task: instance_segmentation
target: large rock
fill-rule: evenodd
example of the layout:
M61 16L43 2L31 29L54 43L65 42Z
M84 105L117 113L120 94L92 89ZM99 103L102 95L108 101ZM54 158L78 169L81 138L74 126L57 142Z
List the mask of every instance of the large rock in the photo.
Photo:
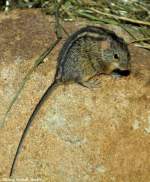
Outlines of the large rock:
M13 178L21 181L22 179L47 181L70 182L100 182L150 182L150 58L150 52L136 47L130 46L132 61L132 71L130 76L116 79L110 76L101 76L101 87L93 90L88 89L75 84L63 86L59 86L46 101L35 119L27 135L17 161ZM35 60L55 39L53 19L44 15L40 11L34 10L19 10L8 13L8 15L0 14L0 116L1 120L27 71L33 66ZM31 76L14 105L7 119L4 128L0 129L0 181L6 180L8 176L18 143L26 123L36 104L46 89L51 83L55 73L57 56L64 40L53 50L53 51L43 65L42 63ZM79 23L66 23L65 28L69 32L79 28ZM123 32L117 32L123 36ZM82 22L80 26L86 23Z

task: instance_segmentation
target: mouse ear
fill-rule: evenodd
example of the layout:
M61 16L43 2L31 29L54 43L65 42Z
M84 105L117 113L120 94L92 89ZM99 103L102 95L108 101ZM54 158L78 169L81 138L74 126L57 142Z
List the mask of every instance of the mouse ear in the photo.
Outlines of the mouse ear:
M111 44L109 39L105 40L100 41L100 45L101 49L106 50L106 49L110 49L111 48Z

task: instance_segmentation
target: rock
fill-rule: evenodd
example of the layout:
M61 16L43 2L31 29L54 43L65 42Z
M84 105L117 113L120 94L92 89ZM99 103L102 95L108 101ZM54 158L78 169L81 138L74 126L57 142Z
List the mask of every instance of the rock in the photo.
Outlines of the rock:
M25 179L29 181L36 180L46 181L77 182L81 181L110 182L120 182L125 181L130 182L146 182L150 181L150 111L150 52L130 45L131 57L132 71L130 76L116 79L110 76L101 76L101 87L96 89L90 90L75 84L58 87L46 101L35 119L27 135L22 149L18 158L13 177L18 180ZM18 10L10 12L8 15L0 14L0 98L0 120L1 120L22 80L28 71L33 66L35 59L55 40L53 18L43 15L40 10ZM51 84L55 72L57 56L64 41L64 39L53 51L46 61L38 67L26 84L19 97L15 103L7 119L7 122L4 128L0 129L0 178L3 181L7 179L20 137L27 121L36 104L46 89ZM65 23L64 25L67 31L71 32L79 28L77 23ZM80 22L80 27L86 23Z

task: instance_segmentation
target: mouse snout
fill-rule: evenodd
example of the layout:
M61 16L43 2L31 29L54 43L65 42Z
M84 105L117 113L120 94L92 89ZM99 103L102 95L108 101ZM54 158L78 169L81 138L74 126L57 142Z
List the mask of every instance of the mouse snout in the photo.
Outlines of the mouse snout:
M130 75L131 71L131 66L130 62L128 62L124 63L126 62L118 64L118 68L117 66L116 69L114 69L112 73L116 75L122 76L126 76Z
M121 71L129 70L130 71L131 70L131 66L130 62L123 62L125 63L120 63L118 69L123 70Z

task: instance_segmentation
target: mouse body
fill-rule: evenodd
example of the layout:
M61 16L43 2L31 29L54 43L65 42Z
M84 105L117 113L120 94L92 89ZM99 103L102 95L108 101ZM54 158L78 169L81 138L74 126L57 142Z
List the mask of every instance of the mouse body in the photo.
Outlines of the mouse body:
M130 56L129 51L127 45L123 39L119 37L113 32L107 29L101 27L91 26L86 27L82 28L74 33L67 39L62 48L60 52L58 57L57 62L56 72L52 83L45 92L44 94L37 104L28 121L21 137L11 168L10 172L10 176L12 176L16 160L24 139L29 128L34 118L45 100L52 92L56 87L62 84L75 83L79 84L85 87L91 88L96 87L98 83L95 80L95 76L103 74L111 74L115 70L121 70L121 71L130 69Z

